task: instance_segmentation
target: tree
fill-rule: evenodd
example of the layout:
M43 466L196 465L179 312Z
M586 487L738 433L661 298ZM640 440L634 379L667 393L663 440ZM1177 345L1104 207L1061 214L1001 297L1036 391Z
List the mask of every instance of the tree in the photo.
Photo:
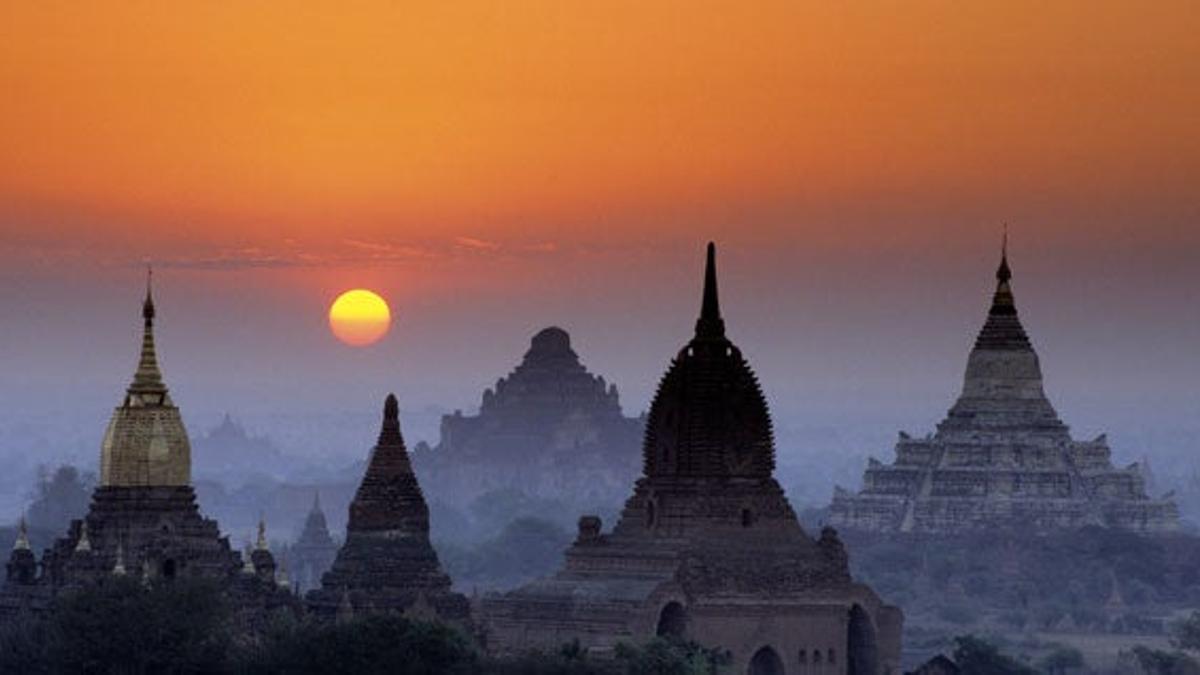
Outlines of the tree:
M283 621L273 626L261 645L246 650L238 670L245 673L347 674L434 675L479 672L479 659L468 640L456 630L441 624L412 621L396 615L370 615L342 623L324 623L310 618L297 621Z
M1056 645L1053 650L1039 661L1040 668L1048 675L1065 675L1072 670L1084 668L1085 661L1081 651L1073 647L1061 645Z
M1153 649L1140 645L1132 648L1132 653L1140 668L1148 675L1200 675L1200 665L1184 652L1170 652Z
M629 675L714 675L730 662L728 654L720 650L706 648L695 643L672 638L656 638L640 646L634 646L619 642L616 648L617 661L624 666L624 671Z
M956 645L952 659L959 665L963 673L970 673L974 675L1037 675L1035 670L1011 657L1003 654L997 646L973 635L954 637Z
M1191 651L1200 651L1200 611L1193 611L1187 618L1172 624L1170 628L1172 645L1179 649Z
M490 661L484 671L489 675L620 675L616 663L589 659L587 652L577 640L563 645L555 652L550 653L538 651L528 652L516 657L494 659Z
M66 592L53 603L52 611L36 621L10 622L0 640L7 647L0 651L0 672L53 673L207 673L224 671L231 643L230 623L233 615L218 588L209 581L181 579L147 588L134 579L115 577L100 586Z

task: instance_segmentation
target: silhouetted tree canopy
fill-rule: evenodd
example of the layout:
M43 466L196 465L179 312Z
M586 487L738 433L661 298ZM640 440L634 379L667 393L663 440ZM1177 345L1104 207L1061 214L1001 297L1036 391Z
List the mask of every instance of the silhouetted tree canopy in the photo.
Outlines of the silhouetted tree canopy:
M1200 675L1200 664L1183 652L1171 652L1154 649L1139 645L1132 648L1132 653L1139 667L1148 675Z
M956 636L953 659L963 672L973 675L1037 675L1037 671L1013 658L1002 653L999 647L981 638L972 635Z
M1200 651L1200 611L1193 611L1187 618L1171 625L1172 644L1179 649L1194 651Z
M269 631L261 646L248 650L238 670L247 673L273 673L369 675L373 674L408 675L449 675L480 672L480 659L467 638L457 631L445 625L410 620L394 615L374 615L339 623L322 623L307 619L299 621L281 621Z
M64 593L55 602L54 611L36 620L13 623L5 628L0 639L0 672L43 673L207 673L225 670L231 642L231 611L217 587L208 581L183 579L149 588L128 577L114 577L102 586Z

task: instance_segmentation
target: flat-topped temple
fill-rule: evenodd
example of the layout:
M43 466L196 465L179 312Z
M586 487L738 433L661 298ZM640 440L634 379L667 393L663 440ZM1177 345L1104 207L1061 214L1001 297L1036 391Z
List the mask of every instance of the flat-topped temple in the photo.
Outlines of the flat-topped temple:
M1178 508L1172 501L1148 498L1141 469L1135 464L1117 470L1113 465L1105 435L1090 441L1075 441L1045 395L1039 360L1019 319L1011 287L1012 274L1004 250L996 277L997 283L988 315L969 356L961 395L931 437L913 438L901 432L892 465L871 459L858 494L836 487L829 518L835 526L860 530L945 533L1006 526L1043 530L1098 525L1144 532L1174 530L1178 525Z
M643 469L613 531L604 534L599 517L580 518L578 538L566 553L565 567L553 576L483 602L489 649L506 654L533 648L553 649L576 640L587 650L604 654L621 641L640 642L657 635L676 636L730 651L735 672L768 675L793 672L876 674L897 672L903 614L882 601L870 588L851 580L846 553L834 530L826 528L816 540L804 531L773 475L775 459L772 426L766 400L741 350L726 337L718 301L714 246L709 245L701 313L692 339L675 356L661 381L649 412L643 446Z

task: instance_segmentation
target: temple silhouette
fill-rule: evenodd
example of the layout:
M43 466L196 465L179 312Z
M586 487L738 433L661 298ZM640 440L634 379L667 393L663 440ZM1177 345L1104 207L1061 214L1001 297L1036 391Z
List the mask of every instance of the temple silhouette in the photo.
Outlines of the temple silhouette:
M438 619L470 629L471 621L469 603L465 597L450 590L452 580L443 572L429 538L429 511L411 465L400 428L398 400L390 393L385 400L382 425L377 442L371 451L364 477L350 505L346 539L338 552L330 570L323 575L320 588L307 593L309 609L319 615L347 618L357 613L394 612L426 619Z
M25 537L19 536L8 563L6 583L0 594L0 614L10 617L47 610L56 595L66 590L97 585L114 576L137 575L146 583L189 577L215 579L245 612L260 614L278 608L299 607L283 578L276 578L276 562L268 549L262 522L257 546L243 559L220 533L217 522L200 515L191 481L190 443L178 408L173 402L159 368L153 330L156 311L148 279L142 310L143 334L138 365L120 405L116 407L102 441L99 485L95 488L87 516L71 523L69 531L44 553L39 564Z
M489 648L501 653L554 648L573 641L595 654L609 654L620 641L640 642L655 636L674 636L729 650L734 672L768 675L820 667L821 672L869 673L892 672L899 666L902 612L850 577L846 552L833 528L825 528L816 540L803 530L774 476L775 453L770 413L756 378L740 349L727 338L719 306L714 245L708 245L701 312L692 339L674 356L651 404L643 444L643 470L612 532L604 532L599 517L583 516L561 572L505 594L483 599Z
M413 463L428 488L442 499L463 507L473 499L492 490L516 489L536 496L617 503L638 472L638 453L644 420L625 416L622 411L617 386L588 371L572 347L568 332L554 325L535 333L519 365L482 393L478 415L465 415L460 411L442 417L439 444L432 448L421 442L414 448ZM540 480L528 480L534 473Z
M1115 469L1105 435L1086 441L1074 440L1045 394L1039 359L1020 321L1011 287L1012 276L1005 245L996 274L996 285L988 315L969 356L961 395L933 434L917 439L901 431L892 465L870 458L859 493L836 487L829 518L835 526L869 531L950 533L1004 527L1038 531L1096 525L1140 532L1172 531L1179 526L1178 508L1171 500L1148 498L1141 469L1137 464Z

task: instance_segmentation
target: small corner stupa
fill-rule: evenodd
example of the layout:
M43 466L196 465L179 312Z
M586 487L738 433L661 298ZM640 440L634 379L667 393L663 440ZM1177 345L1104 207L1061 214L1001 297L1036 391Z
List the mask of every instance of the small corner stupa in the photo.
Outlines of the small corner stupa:
M143 331L138 367L121 403L114 411L101 445L100 478L85 518L73 521L66 536L57 540L42 556L40 576L31 577L29 561L34 558L27 541L19 540L21 551L15 550L9 576L1 596L28 598L25 605L34 610L45 609L51 598L63 589L91 586L130 570L140 570L146 582L167 581L179 577L201 577L220 580L230 589L241 562L215 521L201 516L190 480L191 459L188 438L179 410L173 402L159 368L154 337L155 306L149 277L142 307ZM285 596L255 598L255 603L274 607L284 604ZM15 603L0 599L0 611Z
M555 648L574 641L595 654L610 653L619 642L640 643L657 636L674 636L730 651L734 672L764 673L805 672L819 662L823 672L892 673L899 665L902 612L884 603L869 587L851 580L846 552L835 531L827 528L814 540L803 529L774 476L775 452L771 419L764 395L741 350L727 338L718 300L714 245L708 245L701 312L692 339L676 354L661 382L649 410L643 446L643 470L613 530L605 534L598 516L583 516L561 572L508 593L484 598L482 609L490 649L502 653Z
M892 465L871 459L858 494L836 487L829 517L835 526L862 531L946 533L986 530L1001 527L1038 531L1098 525L1139 532L1171 531L1178 527L1178 506L1170 500L1147 497L1143 473L1136 464L1115 469L1105 435L1089 441L1074 440L1045 394L1039 359L1018 317L1012 289L1006 235L990 310L968 358L961 395L932 435L917 439L901 431Z
M390 393L385 401L382 427L377 443L371 452L363 479L350 505L346 538L328 572L322 577L320 589L307 593L307 604L313 612L328 618L344 618L365 612L397 613L429 618L433 617L465 628L470 626L470 607L466 597L451 591L451 580L443 571L429 538L429 511L411 466L400 428L397 398Z

